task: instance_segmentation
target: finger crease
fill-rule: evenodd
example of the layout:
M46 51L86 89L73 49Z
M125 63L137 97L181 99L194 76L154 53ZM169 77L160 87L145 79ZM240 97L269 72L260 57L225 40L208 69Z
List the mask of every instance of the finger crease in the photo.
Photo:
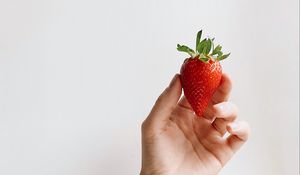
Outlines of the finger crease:
M187 111L192 112L190 113L194 113L195 112L188 107L179 103L178 106L182 108Z

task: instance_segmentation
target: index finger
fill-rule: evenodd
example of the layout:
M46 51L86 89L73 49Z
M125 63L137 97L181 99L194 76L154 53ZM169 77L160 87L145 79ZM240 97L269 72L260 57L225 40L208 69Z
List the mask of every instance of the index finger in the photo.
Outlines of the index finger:
M170 115L173 111L177 104L182 92L181 84L179 79L179 75L177 73L172 80L170 84L159 97L155 103L150 113L144 122L148 121L155 124L156 125L161 125L166 123L163 121L167 121L170 117Z

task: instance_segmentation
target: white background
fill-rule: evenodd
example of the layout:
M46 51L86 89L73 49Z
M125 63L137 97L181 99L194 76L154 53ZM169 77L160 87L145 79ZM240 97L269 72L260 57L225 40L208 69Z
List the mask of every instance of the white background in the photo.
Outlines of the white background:
M178 71L186 55L176 51L176 43L193 45L196 32L200 29L204 29L204 36L214 36L232 55L222 63L225 72L229 73L235 82L231 100L239 106L239 119L249 121L252 128L252 135L249 141L224 169L220 174L267 175L298 175L299 118L299 74L299 2L295 0L253 0L249 1L229 0L184 0L130 0L126 1L118 0L105 1L95 0L0 0L0 175L127 175L138 174L140 169L140 124L146 116L156 98L167 85L172 76Z

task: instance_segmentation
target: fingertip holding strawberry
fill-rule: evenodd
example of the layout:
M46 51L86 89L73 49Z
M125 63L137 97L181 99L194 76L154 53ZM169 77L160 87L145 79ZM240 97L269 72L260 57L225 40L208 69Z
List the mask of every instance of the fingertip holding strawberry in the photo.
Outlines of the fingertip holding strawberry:
M185 96L195 112L197 116L203 116L204 113L211 100L214 93L220 84L222 76L222 69L221 65L219 61L227 58L231 54L223 54L222 50L222 46L218 45L214 48L214 39L208 38L201 40L202 30L197 33L196 42L196 49L194 50L184 45L177 44L177 50L181 52L185 52L189 54L190 58L185 59L180 71L180 78Z

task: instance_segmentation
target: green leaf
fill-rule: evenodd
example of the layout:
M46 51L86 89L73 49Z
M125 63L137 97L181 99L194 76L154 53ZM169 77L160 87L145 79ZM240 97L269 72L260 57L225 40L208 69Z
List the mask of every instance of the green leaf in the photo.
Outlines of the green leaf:
M205 38L202 40L201 41L202 34L202 30L201 30L197 32L196 43L196 49L194 50L188 47L188 46L177 44L177 50L181 52L185 52L189 54L192 58L196 58L204 62L208 62L211 59L213 59L217 61L220 61L227 58L230 54L231 53L225 54L223 54L221 45L217 45L215 48L214 39L215 38Z
M225 59L231 54L229 53L224 55L223 55L216 58L217 61L220 61Z
M213 44L212 40L209 38L207 41L207 46L205 54L208 54L210 51Z
M218 57L223 55L223 52L222 51L218 51L217 55L218 53Z
M202 40L199 44L197 48L197 50L199 54L203 53L203 50L206 44L206 40L208 39L203 39L205 40Z
M201 39L202 34L202 30L201 30L197 33L196 42L196 51L197 49Z
M202 53L205 54L206 54L208 45L207 39L206 41L203 48Z
M196 52L194 50L189 48L188 46L177 44L177 50L181 52L185 52L189 54L191 56Z
M212 43L211 39L208 38L205 42L204 47L202 51L203 54L208 54L209 53L211 49Z
M202 61L205 62L206 62L210 59L204 56L202 56L198 58Z
M212 55L215 55L219 53L220 51L221 53L222 46L218 45L217 45L215 49L214 47L214 51L213 49Z

